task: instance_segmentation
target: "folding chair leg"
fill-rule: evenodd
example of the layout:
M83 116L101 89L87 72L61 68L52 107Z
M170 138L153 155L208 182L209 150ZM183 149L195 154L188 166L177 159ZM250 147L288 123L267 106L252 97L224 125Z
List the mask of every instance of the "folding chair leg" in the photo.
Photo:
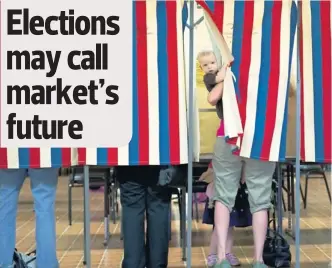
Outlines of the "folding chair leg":
M330 203L331 203L331 195L327 180L326 175L325 177L325 173L324 172L323 177L325 184L326 188Z
M181 221L181 212L182 214L181 207L181 197L179 191L177 194L178 203L179 213L179 217ZM182 234L180 231L180 235L182 239Z
M198 205L197 194L195 193L194 192L193 197L194 197L195 209L196 222L198 223L199 222L199 218Z
M111 208L113 224L116 224L116 196L115 194L116 190L115 185L112 184L111 189Z
M300 191L303 203L304 203L304 200L305 198L301 184L300 185Z
M284 212L286 212L286 205L285 200L283 194L282 195L282 200Z
M123 240L123 221L122 216L122 212L121 210L120 223L120 240Z
M304 202L304 209L306 209L307 205L308 188L308 186L309 176L307 175L306 174L305 181L305 187Z
M172 204L170 204L169 217L169 241L171 241L172 237Z
M69 224L71 227L72 223L72 187L70 184L68 187L68 218Z

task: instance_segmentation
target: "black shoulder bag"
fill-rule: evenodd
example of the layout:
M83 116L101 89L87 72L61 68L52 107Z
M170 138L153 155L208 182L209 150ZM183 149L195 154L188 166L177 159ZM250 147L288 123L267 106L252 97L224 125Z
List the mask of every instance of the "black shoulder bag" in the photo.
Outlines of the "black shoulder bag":
M14 268L27 268L31 267L29 264L34 262L36 259L36 250L33 251L25 255L29 257L28 260L25 260L23 256L24 254L23 255L16 250L18 249L15 248L13 256Z
M271 220L273 223L273 231L268 227L267 235L264 246L263 257L264 263L270 267L279 268L291 268L291 261L292 255L291 257L290 247L286 239L276 231L275 221L275 217ZM275 211L273 214L275 215Z

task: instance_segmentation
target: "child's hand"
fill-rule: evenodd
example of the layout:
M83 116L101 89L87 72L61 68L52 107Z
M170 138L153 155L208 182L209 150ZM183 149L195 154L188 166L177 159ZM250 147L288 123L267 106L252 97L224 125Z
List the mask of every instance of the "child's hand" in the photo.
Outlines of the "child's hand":
M217 80L222 81L223 81L226 75L227 67L228 67L227 64L224 64L220 70L218 71L217 76Z

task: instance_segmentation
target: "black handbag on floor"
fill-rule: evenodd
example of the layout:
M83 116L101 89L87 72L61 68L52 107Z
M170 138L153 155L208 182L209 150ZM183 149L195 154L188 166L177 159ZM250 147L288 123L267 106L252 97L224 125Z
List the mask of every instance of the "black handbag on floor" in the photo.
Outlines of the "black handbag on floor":
M35 267L36 255L36 250L33 251L27 254L25 254L18 252L16 248L15 248L13 256L14 268L30 268Z
M269 230L265 241L263 253L263 257L264 263L270 267L279 268L290 268L291 266L291 257L290 247L286 239L279 234L272 230Z
M276 220L275 209L273 209L273 218L269 222L269 227L272 222L273 226L273 229L268 228L267 233L266 239L264 244L263 255L263 260L266 265L270 267L277 268L291 268L291 258L292 258L289 244L285 238L277 232L276 225ZM273 203L276 204L275 199Z

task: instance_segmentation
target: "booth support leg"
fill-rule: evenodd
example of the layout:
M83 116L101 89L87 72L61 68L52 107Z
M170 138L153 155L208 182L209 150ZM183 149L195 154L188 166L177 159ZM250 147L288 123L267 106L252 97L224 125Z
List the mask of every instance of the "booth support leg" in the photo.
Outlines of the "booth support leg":
M298 43L297 50L297 75L296 106L296 137L298 137L296 140L296 164L295 162L296 170L296 185L295 190L296 188L295 209L295 264L295 268L300 268L300 191L301 186L300 181L301 176L300 167L300 159L301 139L304 139L301 136L301 94L301 81L300 76L301 78L300 69L300 54L299 50L300 38L299 32L301 32L301 28L302 14L301 8L298 9L297 38L297 45Z
M90 241L91 243L90 236L90 206L89 185L89 168L88 166L84 166L84 264L87 268L91 268L91 250Z
M186 234L186 220L187 216L186 207L186 187L183 187L181 190L181 222L180 220L182 237L181 239L182 255L182 260L185 261L186 261L187 257L186 252Z
M192 254L191 250L192 242L192 192L193 170L193 147L194 141L193 137L194 129L194 123L193 119L194 115L194 71L195 71L194 66L194 14L195 4L194 0L190 0L189 3L189 17L190 21L189 34L189 116L188 129L189 133L188 138L188 178L187 183L188 202L187 206L188 210L187 217L187 229L186 236L187 244L186 242L187 252L187 258L186 267L191 268Z
M294 223L296 223L296 216L295 211L296 207L295 200L296 196L294 180L294 174L295 172L294 167L295 166L291 165L291 179L292 197L292 229L289 231L291 231L291 235L295 240L295 234Z
M107 175L105 179L104 192L104 240L103 245L106 247L108 243L110 235L109 228L109 224L110 206L111 205L110 202L109 194L110 186L110 179Z

